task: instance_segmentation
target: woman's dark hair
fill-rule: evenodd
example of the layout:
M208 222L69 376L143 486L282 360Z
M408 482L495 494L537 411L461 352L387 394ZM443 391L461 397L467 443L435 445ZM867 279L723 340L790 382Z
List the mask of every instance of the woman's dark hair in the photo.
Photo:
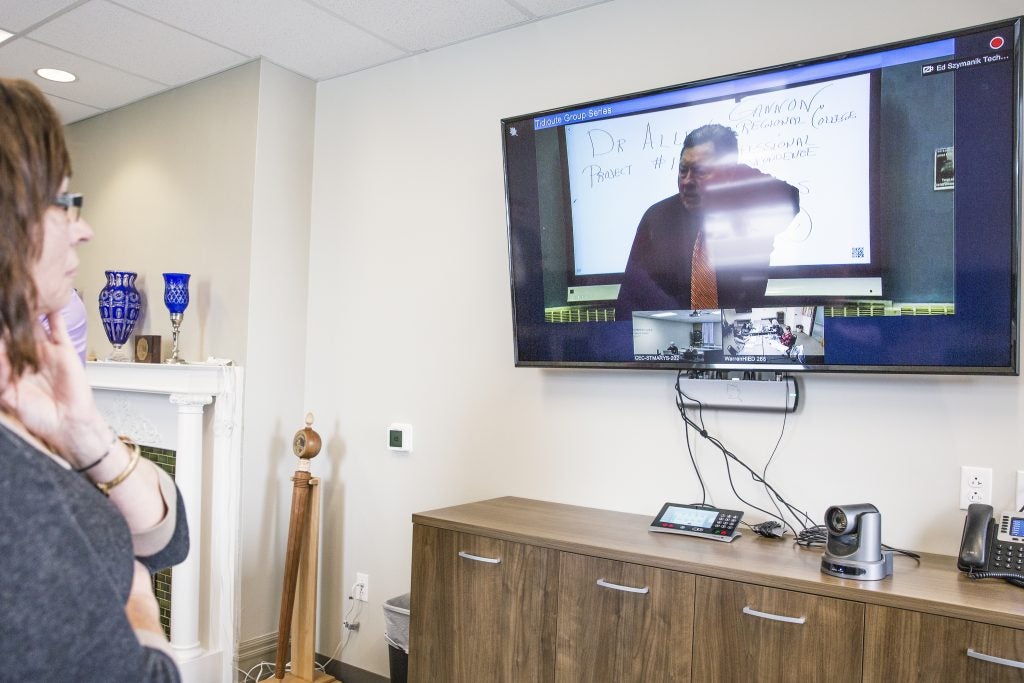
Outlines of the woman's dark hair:
M0 78L0 339L15 379L25 370L39 368L35 337L38 325L37 293L31 269L40 256L42 245L42 224L44 215L60 191L63 180L71 175L71 164L59 118L39 89L28 81Z

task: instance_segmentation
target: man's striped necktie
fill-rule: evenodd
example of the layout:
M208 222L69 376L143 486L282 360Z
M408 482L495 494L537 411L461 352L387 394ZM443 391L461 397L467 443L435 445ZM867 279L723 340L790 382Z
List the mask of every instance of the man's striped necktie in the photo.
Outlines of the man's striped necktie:
M691 273L691 310L697 310L718 309L717 276L711 263L706 245L703 231L700 231L693 248L693 253Z

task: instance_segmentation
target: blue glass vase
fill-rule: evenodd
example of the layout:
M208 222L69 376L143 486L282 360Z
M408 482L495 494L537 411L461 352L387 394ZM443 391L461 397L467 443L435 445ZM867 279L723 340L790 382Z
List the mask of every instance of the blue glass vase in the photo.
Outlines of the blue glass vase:
M105 333L114 350L106 360L119 361L130 360L122 348L131 335L141 311L141 297L135 286L136 272L109 270L105 272L107 284L99 293L99 308L100 316Z
M163 273L165 286L164 293L164 303L169 311L172 325L172 336L173 346L172 355L164 362L171 364L182 364L187 362L179 358L179 350L178 343L180 327L184 312L189 304L189 292L188 287L190 274L184 273Z

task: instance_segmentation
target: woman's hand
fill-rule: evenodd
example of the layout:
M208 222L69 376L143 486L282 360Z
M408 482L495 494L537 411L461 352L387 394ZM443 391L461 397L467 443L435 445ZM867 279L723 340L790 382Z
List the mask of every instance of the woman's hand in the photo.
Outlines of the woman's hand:
M96 405L85 371L70 339L62 315L57 313L49 315L50 335L39 326L38 338L40 365L38 370L25 372L15 382L8 381L0 391L0 405L19 420L25 429L76 469L89 468L87 476L95 482L110 482L124 472L132 458L132 449L116 439ZM152 528L166 516L167 508L160 490L158 471L155 465L143 458L128 477L109 492L110 500L124 516L133 534ZM0 379L9 377L9 369L0 352Z
M135 559L133 581L125 608L127 618L133 629L149 631L163 635L163 631L160 622L159 607L153 591L151 575L144 565Z
M79 468L89 464L104 454L110 447L111 433L96 405L84 369L71 341L62 315L58 312L48 316L50 331L49 336L40 324L37 336L40 362L39 370L25 372L18 380L6 383L0 393L0 404L20 420L33 435L43 440L74 467Z

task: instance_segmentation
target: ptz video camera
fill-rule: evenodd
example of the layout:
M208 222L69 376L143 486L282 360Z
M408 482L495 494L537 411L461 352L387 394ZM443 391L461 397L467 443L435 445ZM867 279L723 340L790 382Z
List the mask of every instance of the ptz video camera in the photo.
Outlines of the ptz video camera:
M881 551L880 513L873 504L857 504L832 506L825 512L825 524L828 534L826 549L821 562L821 572L835 576L863 580L880 580L892 574L892 551Z

